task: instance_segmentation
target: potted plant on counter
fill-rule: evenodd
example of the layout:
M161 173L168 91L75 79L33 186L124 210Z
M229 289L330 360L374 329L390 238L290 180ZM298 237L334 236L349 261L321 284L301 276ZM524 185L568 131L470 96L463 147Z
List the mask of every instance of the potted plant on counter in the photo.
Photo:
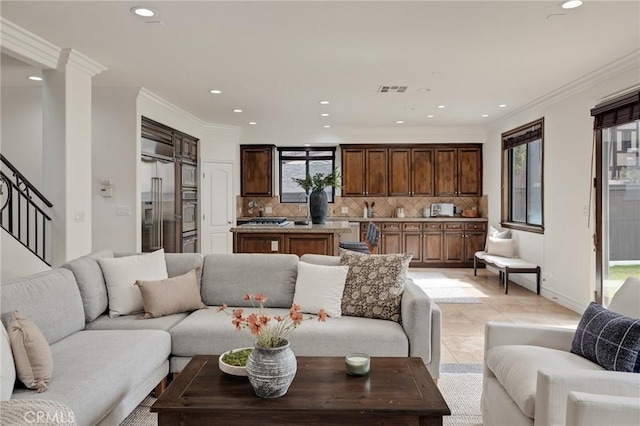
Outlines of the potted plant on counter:
M340 181L341 177L339 171L336 167L330 174L317 173L312 176L308 173L305 178L292 178L296 183L306 191L309 202L309 212L313 224L324 224L326 221L328 202L327 194L325 190L326 187L340 188Z

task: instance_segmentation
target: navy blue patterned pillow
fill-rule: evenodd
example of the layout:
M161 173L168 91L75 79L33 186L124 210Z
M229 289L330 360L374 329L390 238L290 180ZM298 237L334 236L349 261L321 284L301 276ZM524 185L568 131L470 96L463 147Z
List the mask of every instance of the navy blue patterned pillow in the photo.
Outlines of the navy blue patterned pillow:
M571 352L583 357L611 371L631 372L640 373L640 319L634 319L611 311L592 301L584 313L578 326L572 343Z

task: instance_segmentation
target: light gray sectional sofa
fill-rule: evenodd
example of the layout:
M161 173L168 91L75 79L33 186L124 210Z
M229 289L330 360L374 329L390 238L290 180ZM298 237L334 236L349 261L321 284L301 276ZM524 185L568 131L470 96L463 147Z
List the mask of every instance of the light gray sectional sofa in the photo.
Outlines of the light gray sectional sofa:
M54 373L47 392L40 394L17 385L14 389L11 399L50 399L67 405L75 412L78 425L115 425L120 423L169 372L179 373L193 355L200 354L218 354L230 349L252 345L252 337L247 331L235 332L229 317L213 308L149 319L138 319L139 314L112 318L107 315L108 300L105 282L97 258L114 256L112 252L103 251L71 261L58 269L2 283L0 304L3 324L7 328L10 314L15 309L38 326L51 346L54 360ZM420 356L434 378L439 377L441 312L424 292L407 279L401 303L402 322L355 317L328 318L326 322L307 321L290 335L291 347L297 356L342 356L351 352L364 352L374 356ZM165 254L168 277L178 276L200 266L201 300L208 306L246 307L251 305L243 299L244 294L262 292L268 297L267 310L270 315L286 315L293 301L299 261L332 265L340 263L337 257L306 255L300 259L294 255L266 254Z

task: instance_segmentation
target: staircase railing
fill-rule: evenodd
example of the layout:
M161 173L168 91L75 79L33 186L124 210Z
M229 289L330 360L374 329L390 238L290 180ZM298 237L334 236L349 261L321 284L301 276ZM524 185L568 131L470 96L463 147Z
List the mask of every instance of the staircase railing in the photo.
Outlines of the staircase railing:
M53 205L4 155L0 154L0 159L3 167L0 171L0 226L10 234L19 242L43 261L50 266L50 254L47 249L47 236L50 236L51 218L44 209L50 209Z

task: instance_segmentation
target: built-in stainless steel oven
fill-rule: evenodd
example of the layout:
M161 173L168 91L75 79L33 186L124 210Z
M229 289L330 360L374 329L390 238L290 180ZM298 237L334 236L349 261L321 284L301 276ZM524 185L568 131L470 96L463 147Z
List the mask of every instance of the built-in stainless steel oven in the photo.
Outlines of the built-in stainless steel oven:
M197 166L188 164L181 163L181 167L182 187L197 187Z
M182 206L182 230L183 234L187 232L194 231L197 229L197 201L195 200L191 201L183 199Z
M197 235L196 231L191 231L193 232L183 233L182 242L182 253L197 253Z

